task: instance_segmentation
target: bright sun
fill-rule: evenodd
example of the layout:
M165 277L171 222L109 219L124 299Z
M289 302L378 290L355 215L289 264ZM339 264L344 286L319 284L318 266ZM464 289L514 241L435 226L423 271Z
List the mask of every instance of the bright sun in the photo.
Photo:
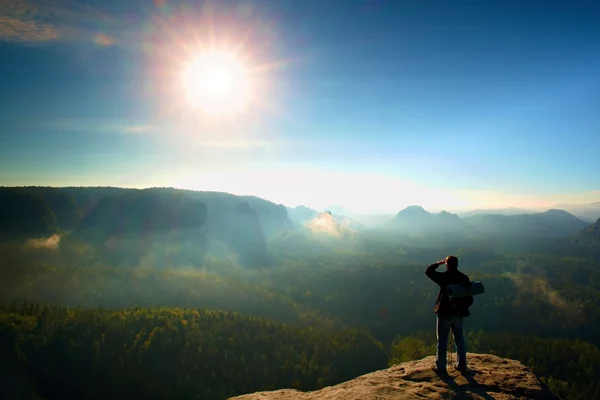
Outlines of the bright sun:
M234 54L216 51L211 51L200 54L188 64L183 73L183 84L189 101L191 105L211 114L233 114L243 111L249 104L251 91L248 71Z

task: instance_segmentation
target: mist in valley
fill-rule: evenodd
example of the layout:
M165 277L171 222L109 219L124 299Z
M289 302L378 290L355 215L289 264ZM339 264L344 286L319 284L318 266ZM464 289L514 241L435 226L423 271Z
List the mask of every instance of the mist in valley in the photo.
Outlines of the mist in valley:
M5 309L26 315L37 312L62 314L50 307L69 307L84 318L86 310L106 310L97 315L133 317L143 310L150 325L155 313L171 313L160 318L175 318L181 310L230 313L215 318L258 318L320 333L345 335L357 329L382 348L368 350L374 364L364 365L342 379L380 367L388 351L395 360L427 355L436 338L432 325L432 307L438 290L424 275L425 266L452 253L460 259L460 269L486 286L485 294L477 296L467 326L475 350L487 343L483 332L511 333L512 342L533 334L541 340L581 340L600 347L600 309L595 305L600 291L600 259L595 227L566 212L557 210L515 215L487 214L461 217L447 212L431 213L418 206L407 207L377 224L364 224L351 217L308 207L288 207L258 198L214 192L197 192L163 188L137 190L90 188L2 188L0 197L12 207L5 217L37 220L29 228L14 232L8 224L2 230L0 269L0 301Z

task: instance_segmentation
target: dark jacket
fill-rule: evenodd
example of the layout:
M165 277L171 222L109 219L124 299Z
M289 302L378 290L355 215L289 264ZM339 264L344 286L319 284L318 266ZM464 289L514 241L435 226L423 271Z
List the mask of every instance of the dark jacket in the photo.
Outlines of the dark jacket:
M470 278L465 274L457 270L447 270L444 272L439 272L435 270L440 266L436 264L431 264L426 270L426 275L432 280L440 286L440 288L434 309L435 314L446 314L446 313L464 317L468 317L470 314L468 307L459 307L458 310L454 309L447 294L446 287L453 284L460 284L468 286L470 283Z

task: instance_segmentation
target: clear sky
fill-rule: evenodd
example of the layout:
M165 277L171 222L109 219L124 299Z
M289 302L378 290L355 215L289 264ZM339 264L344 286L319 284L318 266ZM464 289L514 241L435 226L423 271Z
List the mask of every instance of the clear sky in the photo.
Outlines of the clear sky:
M557 203L600 202L600 2L532 1L273 0L200 2L164 0L145 1L3 0L0 11L0 185L107 186L145 187L167 186L255 195L292 206L302 204L318 208L336 205L357 212L394 212L413 203L431 210L477 207L545 207ZM248 69L255 95L242 113L207 114L190 103L181 71L199 54L208 49L231 52Z

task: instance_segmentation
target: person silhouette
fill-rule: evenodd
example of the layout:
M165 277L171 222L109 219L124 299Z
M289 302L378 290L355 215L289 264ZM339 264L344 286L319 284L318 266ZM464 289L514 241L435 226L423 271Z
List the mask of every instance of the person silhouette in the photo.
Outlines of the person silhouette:
M426 269L425 273L429 278L440 286L440 288L434 308L434 312L436 315L436 335L437 339L436 354L436 362L432 367L433 371L445 373L447 361L447 349L450 330L452 330L457 352L457 362L455 366L462 374L467 370L466 349L466 342L464 336L464 319L470 315L468 308L472 302L472 297L470 303L468 297L464 300L452 300L447 293L447 286L455 284L459 284L467 286L470 284L470 278L465 274L458 270L458 258L452 255L443 260L432 264ZM442 272L436 271L439 266L444 264L446 265L446 271Z

